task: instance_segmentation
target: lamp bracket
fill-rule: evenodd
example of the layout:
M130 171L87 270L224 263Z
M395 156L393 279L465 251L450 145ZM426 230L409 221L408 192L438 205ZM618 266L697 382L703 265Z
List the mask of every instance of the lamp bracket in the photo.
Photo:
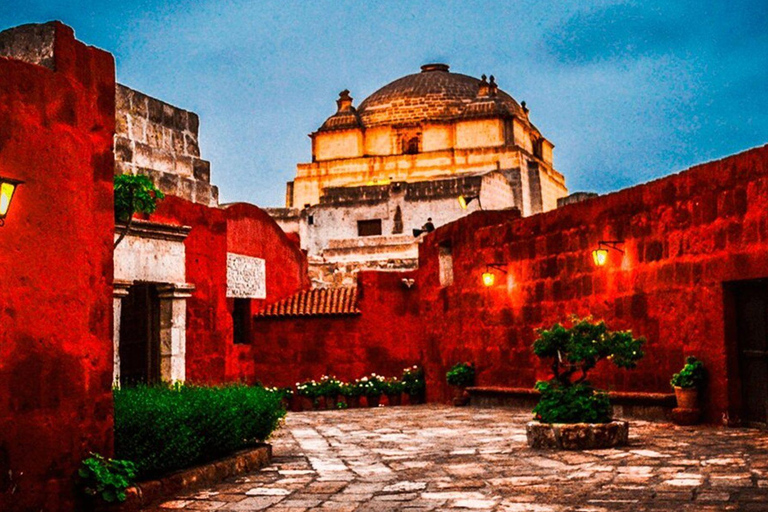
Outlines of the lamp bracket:
M494 262L492 263L487 263L486 265L486 269L493 268L502 272L506 275L508 273L507 268L507 264L503 263Z
M623 240L608 240L606 241L599 241L598 248L602 248L604 247L609 249L614 250L622 254L626 252L617 246L625 244Z

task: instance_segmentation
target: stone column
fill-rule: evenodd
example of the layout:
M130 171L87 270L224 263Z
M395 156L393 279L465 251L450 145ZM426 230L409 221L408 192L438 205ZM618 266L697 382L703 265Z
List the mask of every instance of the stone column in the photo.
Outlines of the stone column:
M185 382L186 324L186 301L191 295L195 286L186 284L163 284L158 286L158 294L160 301L160 373L162 381L173 382Z
M125 281L115 281L113 284L113 387L120 387L120 331L121 321L122 299L129 294L129 289L132 283Z

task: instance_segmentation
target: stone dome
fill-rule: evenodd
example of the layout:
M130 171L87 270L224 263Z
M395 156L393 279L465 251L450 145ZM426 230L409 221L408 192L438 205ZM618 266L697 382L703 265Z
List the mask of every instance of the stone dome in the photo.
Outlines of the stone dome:
M428 64L421 67L421 72L405 76L386 85L365 99L355 111L363 127L416 123L426 120L447 120L471 117L498 115L508 116L515 115L526 119L525 110L508 94L497 87L492 76L490 82L461 74L449 72L449 66L445 64Z

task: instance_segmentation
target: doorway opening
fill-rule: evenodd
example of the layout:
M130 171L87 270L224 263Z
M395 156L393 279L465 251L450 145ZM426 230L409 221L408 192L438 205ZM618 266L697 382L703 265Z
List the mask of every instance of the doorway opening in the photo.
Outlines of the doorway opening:
M128 295L122 299L122 303L120 319L120 342L119 346L120 364L120 386L128 386L140 384L153 384L161 381L160 356L160 302L157 285L149 283L135 283L130 287Z
M728 329L734 346L730 352L734 357L736 365L731 365L732 371L738 372L739 390L732 395L737 406L736 411L742 425L751 427L764 428L768 427L768 278L730 283L726 285L726 297L729 302L726 306Z

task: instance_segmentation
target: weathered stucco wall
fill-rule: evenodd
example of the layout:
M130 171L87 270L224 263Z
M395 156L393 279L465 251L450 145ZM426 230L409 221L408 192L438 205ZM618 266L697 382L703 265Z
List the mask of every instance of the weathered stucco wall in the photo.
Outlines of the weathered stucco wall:
M114 63L111 55L75 41L73 31L58 22L39 26L25 26L0 36L9 46L19 48L8 40L22 41L21 47L45 49L46 57L39 62L49 68L0 57L0 175L26 181L18 189L4 228L0 228L0 411L0 510L82 510L75 503L75 470L91 450L109 456L112 451L112 297L113 177ZM42 34L41 47L35 47L34 40Z

